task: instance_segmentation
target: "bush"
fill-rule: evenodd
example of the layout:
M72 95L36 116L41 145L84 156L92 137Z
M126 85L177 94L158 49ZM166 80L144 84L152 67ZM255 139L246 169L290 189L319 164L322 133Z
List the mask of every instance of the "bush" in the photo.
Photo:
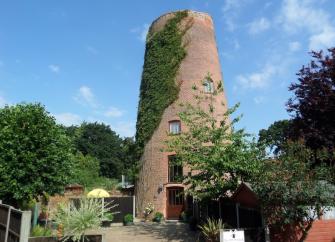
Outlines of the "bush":
M132 223L133 223L133 215L131 214L126 214L124 217L124 222L125 224Z
M105 216L105 220L112 221L113 221L114 217L115 216L111 213L105 213L104 218Z
M40 226L41 225L38 225L34 226L31 232L31 237L48 237L52 235L52 231L48 228Z
M218 242L221 240L219 239L220 229L224 229L224 226L221 219L217 220L209 218L208 218L206 223L198 226L206 239L211 242Z
M161 222L161 221L164 217L162 213L158 212L156 212L153 219L154 222Z
M101 202L97 199L85 199L80 199L80 205L76 207L73 202L66 204L60 204L54 214L53 218L58 225L63 228L63 237L65 240L70 239L73 241L80 241L85 235L86 230L91 229L98 229L104 220L106 218L101 214L105 214L108 212L106 208L109 207L109 209L118 206L116 205L111 206L109 203L107 206L101 206Z
M192 211L186 210L187 211L183 211L181 214L179 219L184 222L189 222L189 221L192 216Z

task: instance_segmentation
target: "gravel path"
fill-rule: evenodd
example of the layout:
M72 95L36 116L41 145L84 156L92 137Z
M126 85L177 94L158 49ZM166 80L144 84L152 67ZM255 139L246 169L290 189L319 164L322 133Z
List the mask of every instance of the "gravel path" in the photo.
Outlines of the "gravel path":
M139 223L132 226L117 226L108 228L103 231L105 234L105 242L196 242L198 238L198 233L190 231L187 224L177 223L164 223L160 224L152 223Z

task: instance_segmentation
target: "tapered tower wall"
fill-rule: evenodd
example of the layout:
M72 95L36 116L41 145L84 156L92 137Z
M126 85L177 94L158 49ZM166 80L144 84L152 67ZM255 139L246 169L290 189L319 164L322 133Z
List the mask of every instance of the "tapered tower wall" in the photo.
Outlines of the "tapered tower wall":
M223 80L221 70L215 37L213 21L209 14L191 11L188 11L188 16L181 21L180 26L188 26L183 38L183 42L187 53L185 58L182 61L175 79L176 84L180 86L179 94L177 100L165 109L159 125L154 132L149 141L145 144L143 153L140 162L140 166L139 177L135 187L137 214L141 216L145 207L149 202L154 204L155 210L161 212L166 216L166 212L167 196L166 192L168 187L183 187L182 184L168 183L168 152L161 152L165 142L163 141L167 139L169 130L169 122L173 120L179 120L178 115L182 108L178 104L187 102L195 104L194 93L192 89L193 84L202 89L205 78L209 72L215 87ZM176 13L168 13L155 20L150 28L152 32L157 32L162 30L169 19L174 17ZM221 93L220 95L215 96L214 102L215 110L215 115L222 115L226 110L226 105L222 107L222 103L227 104L225 95ZM186 129L181 122L181 130ZM187 172L186 168L183 173Z

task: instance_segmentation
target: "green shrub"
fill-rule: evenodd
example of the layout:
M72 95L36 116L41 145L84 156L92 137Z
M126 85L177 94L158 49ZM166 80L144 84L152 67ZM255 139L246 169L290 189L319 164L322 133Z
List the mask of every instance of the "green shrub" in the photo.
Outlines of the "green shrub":
M66 240L70 239L75 242L77 241L84 240L86 230L91 229L98 229L106 217L101 215L108 213L107 207L110 209L116 207L117 205L108 204L104 206L101 206L101 201L97 199L89 199L85 198L80 200L79 206L75 206L74 201L67 204L60 204L57 209L54 213L52 218L54 219L57 224L62 226L63 230L63 238Z
M130 223L134 222L133 221L133 215L131 214L126 214L124 217L124 222L125 224Z
M34 226L31 232L31 236L34 237L48 237L52 235L52 233L51 229L47 228L48 227L43 227L39 225L35 225L37 226Z
M160 222L164 217L162 213L160 212L156 212L153 219L154 222Z
M184 222L188 222L192 216L192 211L186 210L187 211L183 211L180 216L180 220Z
M200 229L205 238L209 241L214 242L218 242L221 240L219 239L220 229L224 229L224 226L221 219L217 220L209 218L208 218L206 223L198 226Z
M114 217L113 213L105 213L104 218L105 216L105 219L109 221L113 221Z

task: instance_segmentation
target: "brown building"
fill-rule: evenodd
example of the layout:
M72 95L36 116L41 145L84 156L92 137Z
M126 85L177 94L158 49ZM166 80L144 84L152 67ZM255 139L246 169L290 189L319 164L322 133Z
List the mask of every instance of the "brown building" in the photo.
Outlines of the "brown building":
M149 141L146 142L141 159L139 177L135 189L137 212L140 217L142 215L145 207L148 203L152 203L156 211L162 212L167 219L177 219L185 206L185 199L180 195L183 191L185 187L175 179L178 174L187 172L186 168L175 166L169 166L169 160L173 159L173 154L161 151L168 136L168 132L177 133L185 128L179 120L178 115L182 108L176 103L185 102L195 103L194 94L191 86L196 85L201 88L210 95L213 90L213 86L217 86L222 81L222 77L212 18L208 14L199 12L188 11L187 17L184 18L179 25L184 26L190 24L182 38L185 44L186 56L182 61L175 79L176 84L180 86L178 97L174 102L165 109L158 127L156 128ZM156 33L162 30L168 21L176 15L176 13L167 13L153 22L150 29L151 33ZM222 103L226 104L226 97L222 94L215 97L214 103L216 115L224 113L225 109L222 105ZM209 72L211 76L210 80L205 80Z

